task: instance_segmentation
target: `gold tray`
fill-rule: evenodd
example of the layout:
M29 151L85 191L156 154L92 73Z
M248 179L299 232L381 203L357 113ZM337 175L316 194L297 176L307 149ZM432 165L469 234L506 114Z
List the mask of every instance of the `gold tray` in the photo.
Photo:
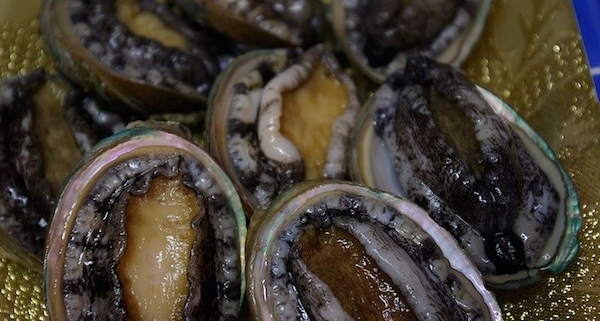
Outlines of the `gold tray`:
M495 0L482 36L470 58L464 63L463 68L472 79L494 92L511 104L551 146L571 177L580 195L582 216L581 251L576 261L561 275L550 277L546 282L516 291L497 291L497 296L502 306L505 320L600 320L600 263L600 161L600 110L583 47L570 0ZM37 18L41 0L0 0L0 78L30 71L38 67L52 68L52 61L44 51L38 32L39 24ZM13 246L0 235L0 316L1 320L47 320L44 304L42 263Z

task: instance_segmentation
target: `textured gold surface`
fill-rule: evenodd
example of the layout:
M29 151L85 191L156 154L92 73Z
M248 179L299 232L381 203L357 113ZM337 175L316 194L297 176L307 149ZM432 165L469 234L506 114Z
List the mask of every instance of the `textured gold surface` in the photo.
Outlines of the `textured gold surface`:
M3 284L0 288L0 320L48 320L45 308L42 281L43 276L42 271L42 264L38 259L28 255L28 254L9 240L0 231L0 284Z
M596 278L600 271L598 254L600 250L600 108L597 102L570 1L566 0L495 0L483 35L473 53L463 66L466 72L480 84L498 94L513 106L549 143L573 180L580 195L583 223L580 238L582 245L580 256L563 274L549 278L547 282L520 290L497 292L506 320L600 320L600 280ZM1 0L0 5L0 77L27 72L37 67L51 67L51 59L44 53L38 33L38 22L35 18L40 0ZM0 291L0 320L42 320L47 318L43 306L41 263L18 252L0 237L0 282L3 286Z
M45 313L45 305L43 301L42 287L39 283L40 274L26 269L15 261L7 259L0 259L0 279L3 283L3 287L0 291L0 316L4 320L45 320L47 317Z
M463 67L470 76L483 86L497 93L508 102L544 137L555 152L572 179L580 195L583 219L580 237L582 247L578 258L565 273L551 278L545 283L517 291L498 292L497 296L503 307L505 320L600 320L600 279L596 278L600 270L597 256L600 246L599 206L600 196L600 112L573 11L570 1L564 0L496 0L483 35L474 52Z
M16 23L12 21L4 21L0 20L0 63L0 77L4 77L21 73L26 73L40 67L51 67L51 59L44 52L42 42L38 33L39 27L39 21L35 19L25 23Z

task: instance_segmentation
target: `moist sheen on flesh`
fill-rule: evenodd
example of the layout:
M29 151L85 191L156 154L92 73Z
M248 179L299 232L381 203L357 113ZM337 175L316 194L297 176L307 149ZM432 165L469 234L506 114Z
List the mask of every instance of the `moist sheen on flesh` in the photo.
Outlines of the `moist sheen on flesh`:
M560 198L552 183L527 150L521 139L502 118L493 111L474 85L459 70L424 57L416 56L409 59L404 75L394 74L388 78L374 102L373 118L376 132L389 150L398 179L407 196L425 208L436 221L450 231L468 251L484 274L511 274L528 268L535 267L554 227L559 210ZM452 121L459 122L458 126L452 125ZM456 127L462 130L448 130ZM462 131L462 137L455 134Z

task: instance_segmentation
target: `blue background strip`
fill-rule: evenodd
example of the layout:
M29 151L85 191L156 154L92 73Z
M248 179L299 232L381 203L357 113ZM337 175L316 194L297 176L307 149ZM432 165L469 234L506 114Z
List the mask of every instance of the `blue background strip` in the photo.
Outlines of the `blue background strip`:
M572 0L574 9L580 29L585 49L587 55L595 85L597 94L599 93L600 81L600 0Z

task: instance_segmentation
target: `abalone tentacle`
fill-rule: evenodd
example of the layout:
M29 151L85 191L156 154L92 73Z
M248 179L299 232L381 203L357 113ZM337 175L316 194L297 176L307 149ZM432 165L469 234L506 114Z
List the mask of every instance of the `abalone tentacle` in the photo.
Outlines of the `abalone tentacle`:
M278 193L280 186L273 168L269 163L267 158L261 150L258 136L256 132L256 120L258 119L260 102L262 94L262 87L279 72L285 67L284 61L297 54L293 51L278 51L266 62L260 64L255 70L250 72L237 82L235 86L231 104L230 117L227 123L229 136L227 143L233 163L239 172L239 178L243 185L255 190L256 199L259 205L264 208Z
M276 171L282 190L304 179L304 168L302 157L294 144L283 135L280 130L280 119L282 107L282 94L286 91L297 87L308 79L317 67L319 61L324 64L329 72L334 73L336 77L350 93L356 90L352 80L346 75L339 71L341 69L334 57L327 53L324 46L315 46L309 50L293 65L278 74L266 84L263 91L260 105L257 131L261 149L272 164ZM347 172L347 156L346 147L348 143L350 130L359 107L358 99L350 94L348 105L342 115L336 119L332 127L331 137L323 171L323 177L334 179L343 179Z
M0 227L8 234L20 241L25 248L39 255L43 252L45 229L49 223L51 200L48 193L50 189L47 182L39 179L41 168L40 153L27 133L27 129L31 123L31 115L26 105L30 104L29 96L45 79L45 73L40 69L27 76L19 77L9 80L0 87L0 172L2 176L0 183L1 192L0 197ZM31 144L22 150L27 159L14 158L12 149L22 146L15 144L14 140L16 132ZM31 188L41 192L39 198L31 196ZM33 181L27 180L24 176L33 176ZM20 119L15 120L16 115L20 115ZM29 166L22 166L24 161ZM25 172L17 169L26 168Z
M287 90L294 88L306 80L316 66L316 63L325 47L318 46L312 48L304 55L302 55L299 61L283 71L279 73L267 83L263 90L260 107L257 131L261 149L270 161L272 165L275 169L281 186L281 190L285 190L294 184L304 179L304 166L302 161L302 157L293 143L280 133L280 120L282 105L282 98L281 94Z
M394 152L393 159L404 189L411 193L411 197L427 208L436 207L432 203L451 207L447 212L456 212L468 223L481 232L485 240L486 252L496 267L498 273L513 273L523 268L526 262L530 268L539 258L542 248L550 234L557 213L558 197L545 174L526 151L521 141L491 108L472 83L456 70L436 64L429 59L416 57L408 61L405 76L390 77L387 85L400 91L393 105L394 110L377 109L375 116L377 131ZM481 170L474 169L473 164L460 158L451 140L441 134L429 106L442 99L462 112L473 123L474 133L479 145ZM535 231L525 243L518 235L529 229ZM529 221L529 228L520 228L516 221ZM416 175L419 179L401 178L405 175ZM537 173L533 180L525 177ZM427 190L417 184L427 184ZM538 168L531 173L528 168ZM537 217L529 212L536 212Z

